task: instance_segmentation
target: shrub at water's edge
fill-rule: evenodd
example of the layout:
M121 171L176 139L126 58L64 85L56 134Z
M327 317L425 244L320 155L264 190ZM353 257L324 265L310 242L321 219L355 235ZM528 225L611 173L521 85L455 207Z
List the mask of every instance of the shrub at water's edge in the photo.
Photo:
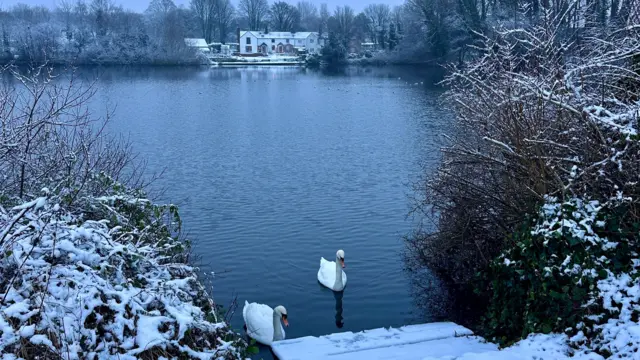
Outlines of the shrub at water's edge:
M597 352L603 356L621 351L630 354L640 346L640 339L631 335L623 350L614 340L614 333L631 334L638 330L638 297L637 278L640 212L640 146L638 134L640 107L640 38L637 26L621 27L618 31L586 34L583 28L570 35L562 23L550 21L542 25L518 30L498 30L491 36L484 37L479 58L461 69L454 68L445 83L450 87L445 97L457 114L454 132L447 137L441 166L418 185L417 213L426 220L407 240L409 258L414 266L427 266L466 290L475 289L483 322L472 324L479 334L508 345L532 333L565 332L574 348Z
M536 221L517 230L512 240L515 244L492 262L488 269L480 274L476 287L480 295L489 294L489 304L480 330L488 339L506 345L535 333L566 333L577 346L587 345L598 353L605 354L629 352L640 347L638 340L626 349L619 348L607 332L608 324L628 327L638 320L640 310L637 280L639 276L640 223L629 205L623 202L602 204L597 201L583 201L575 198L562 203L558 199L548 198Z
M182 224L176 205L155 205L143 190L146 186L140 174L141 164L133 155L129 144L102 134L105 119L93 118L85 106L93 92L91 84L80 84L72 73L57 78L48 67L42 66L31 70L28 76L9 68L14 80L5 84L0 97L0 116L3 120L3 131L0 136L0 242L0 352L28 359L38 354L47 358L70 358L125 359L148 358L238 359L246 357L247 345L219 316L215 304L197 277L197 269L190 265L190 242L180 236Z

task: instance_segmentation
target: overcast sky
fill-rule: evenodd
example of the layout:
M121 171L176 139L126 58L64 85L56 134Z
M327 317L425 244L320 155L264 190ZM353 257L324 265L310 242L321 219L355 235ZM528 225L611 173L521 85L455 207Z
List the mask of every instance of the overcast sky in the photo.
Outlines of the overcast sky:
M314 1L318 5L323 2L327 3L331 11L337 6L347 4L354 8L356 11L360 11L367 5L371 3L386 3L393 7L393 6L402 4L405 0L346 0L342 1L338 0L322 0ZM51 8L55 7L58 0L0 0L0 8L8 8L16 4L21 3L32 5L44 5ZM115 0L116 4L121 4L124 8L140 12L144 11L147 7L150 1L151 0ZM181 5L188 6L190 0L174 0L175 4L179 6ZM284 1L294 4L297 0ZM238 0L232 0L232 1L236 5ZM268 0L271 4L273 0Z

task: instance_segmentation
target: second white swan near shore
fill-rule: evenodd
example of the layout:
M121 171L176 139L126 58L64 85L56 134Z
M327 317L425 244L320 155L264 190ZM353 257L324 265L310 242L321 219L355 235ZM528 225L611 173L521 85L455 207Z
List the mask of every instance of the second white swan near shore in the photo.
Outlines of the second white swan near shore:
M284 306L278 306L274 309L266 305L257 303L248 303L246 300L243 309L243 316L248 336L265 345L271 345L273 341L285 340L285 332L280 321L281 318L285 326L288 326L287 311Z

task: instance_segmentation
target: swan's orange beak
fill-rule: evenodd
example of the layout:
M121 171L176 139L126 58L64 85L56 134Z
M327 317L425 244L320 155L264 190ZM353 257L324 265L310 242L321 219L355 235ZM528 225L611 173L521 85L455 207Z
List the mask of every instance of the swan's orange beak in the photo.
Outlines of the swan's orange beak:
M290 326L289 325L288 321L286 317L283 317L283 322L286 327Z
M346 267L344 261L344 259L339 260L341 261L342 268L345 268Z

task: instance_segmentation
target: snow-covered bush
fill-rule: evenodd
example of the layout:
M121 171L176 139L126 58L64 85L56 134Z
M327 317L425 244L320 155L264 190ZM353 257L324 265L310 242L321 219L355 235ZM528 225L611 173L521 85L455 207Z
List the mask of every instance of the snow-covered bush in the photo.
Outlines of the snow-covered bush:
M566 332L577 345L585 345L602 354L614 353L611 348L617 346L606 332L607 324L635 320L635 328L639 330L638 282L640 265L640 222L626 202L613 201L606 203L576 199L560 202L555 198L547 198L537 218L519 229L510 240L514 244L494 261L487 271L482 272L477 286L478 290L489 295L489 306L484 318L483 333L490 339L505 344L526 337L532 333ZM628 350L640 347L640 338L628 340L633 343ZM612 287L621 284L620 288Z
M201 359L239 359L245 345L217 316L215 306L198 280L194 269L186 263L185 243L170 235L179 223L175 206L155 206L148 200L121 190L108 196L81 199L86 214L70 212L62 206L64 200L45 189L45 195L8 210L0 208L0 255L0 294L0 353L30 359L36 354L68 359L155 358L159 356Z
M306 66L312 68L316 68L320 66L321 60L321 56L318 54L313 53L315 54L308 54L304 56L304 61Z

